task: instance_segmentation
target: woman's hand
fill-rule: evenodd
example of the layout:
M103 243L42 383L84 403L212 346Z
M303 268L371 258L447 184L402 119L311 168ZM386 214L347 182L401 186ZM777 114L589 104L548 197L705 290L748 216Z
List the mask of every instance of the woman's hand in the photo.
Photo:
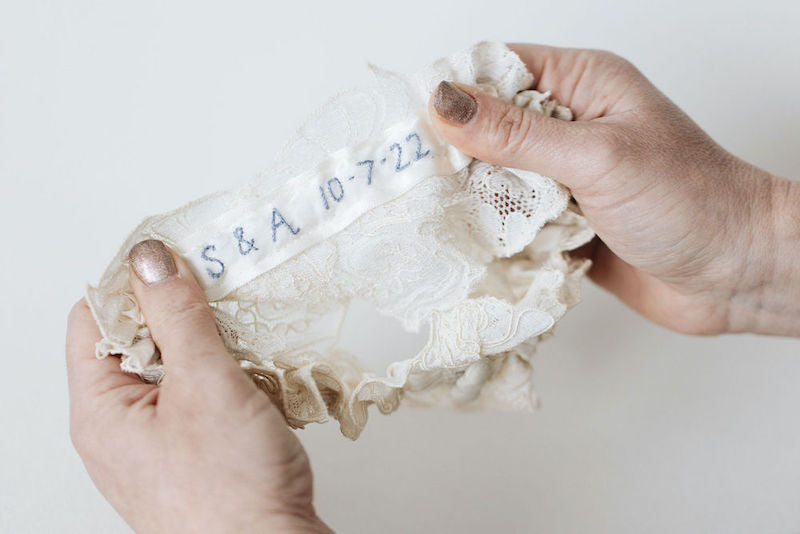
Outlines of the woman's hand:
M224 347L204 294L183 262L158 241L141 242L131 251L131 263L137 276L130 276L134 291L168 372L161 386L143 383L138 377L121 372L117 358L96 359L95 344L102 337L84 300L79 302L70 313L67 341L67 357L71 402L71 434L75 445L97 487L136 532L330 532L316 516L312 503L312 475L307 455L278 410L241 369Z
M708 334L745 331L785 335L800 335L800 185L773 176L734 157L719 146L627 61L607 52L566 49L524 44L512 46L535 76L538 91L551 91L556 100L574 110L576 122L564 122L516 107L469 87L443 82L431 98L431 115L441 135L462 151L487 162L539 172L567 185L600 238L588 252L593 261L590 277L647 318L683 333Z

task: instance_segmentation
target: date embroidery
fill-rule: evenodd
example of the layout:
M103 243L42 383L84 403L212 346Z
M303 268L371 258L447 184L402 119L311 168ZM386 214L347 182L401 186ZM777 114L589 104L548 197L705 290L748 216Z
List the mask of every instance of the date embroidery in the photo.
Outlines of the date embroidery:
M269 264L268 255L281 249L288 240L295 239L302 233L298 218L313 219L304 221L312 226L312 234L318 232L317 226L329 224L339 225L342 219L354 220L348 211L337 216L337 206L359 206L359 202L375 202L371 200L359 201L364 195L369 194L371 199L387 193L368 193L376 187L380 188L385 184L389 193L394 189L408 185L393 186L393 177L413 167L417 162L432 157L432 149L423 147L424 143L418 131L412 131L406 135L402 135L367 157L363 150L360 158L349 164L344 160L331 164L330 169L337 169L334 176L320 176L312 181L315 192L307 201L302 195L288 195L282 198L294 198L299 204L274 206L269 206L266 211L258 210L240 215L238 224L232 224L227 231L228 238L218 237L211 242L206 241L200 248L199 256L209 280L216 280L229 275L229 264L235 273L242 268L251 271L262 262ZM313 196L317 196L317 208L310 208L309 202L313 202ZM267 246L270 241L275 245Z
M377 161L379 166L394 162L394 172L399 173L410 167L414 163L430 155L431 149L422 151L422 142L418 132L412 132L403 139L407 148L412 147L415 155L407 161L403 161L403 145L396 142L389 145L387 153ZM343 182L335 175L327 181L326 187L319 186L319 192L325 210L329 210L332 204L328 200L329 198L337 203L341 202L345 193ZM355 163L355 167L362 167L366 170L365 178L367 187L373 184L373 173L376 163L376 159L365 159ZM357 169L353 174L347 177L346 183L355 181L359 174ZM396 152L396 159L391 158Z

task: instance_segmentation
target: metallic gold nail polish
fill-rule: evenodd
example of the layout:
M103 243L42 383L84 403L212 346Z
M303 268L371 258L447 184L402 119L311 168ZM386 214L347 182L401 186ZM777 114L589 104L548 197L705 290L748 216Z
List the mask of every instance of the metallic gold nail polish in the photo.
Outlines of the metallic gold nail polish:
M442 81L436 88L433 98L433 105L439 116L448 121L459 124L465 124L472 118L477 110L477 102L468 94L460 89L455 85L447 81Z
M131 265L138 278L146 285L152 285L166 280L171 278L177 274L177 267L171 254L162 241L151 239L137 243L131 250L128 258Z

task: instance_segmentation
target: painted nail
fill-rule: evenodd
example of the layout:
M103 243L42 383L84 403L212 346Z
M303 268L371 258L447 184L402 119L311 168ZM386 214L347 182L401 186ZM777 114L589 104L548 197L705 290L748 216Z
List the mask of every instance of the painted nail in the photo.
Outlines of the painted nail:
M433 105L439 116L448 121L459 124L465 124L472 118L477 110L477 102L468 94L460 89L455 85L447 81L442 81L436 88L433 99Z
M146 285L152 285L169 279L177 274L177 267L171 254L162 241L152 239L138 242L131 250L128 258L131 265L138 278Z

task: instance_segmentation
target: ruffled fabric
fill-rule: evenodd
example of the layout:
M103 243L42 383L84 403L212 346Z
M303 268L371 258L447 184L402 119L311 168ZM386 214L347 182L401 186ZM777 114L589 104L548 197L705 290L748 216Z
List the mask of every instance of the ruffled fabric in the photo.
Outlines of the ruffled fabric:
M563 187L548 178L529 172L506 169L476 160L454 175L430 177L399 197L366 212L342 231L271 269L211 304L225 345L260 389L272 398L293 428L335 417L344 435L355 440L366 424L370 404L389 414L402 402L418 405L526 410L536 407L531 360L538 344L580 297L580 283L589 262L571 258L565 253L589 241L594 235ZM273 167L243 189L211 195L171 212L145 220L128 238L96 287L87 288L87 297L104 338L97 346L97 356L120 355L122 368L157 383L164 376L161 360L130 288L125 260L128 250L141 239L156 238L171 244L230 209L253 188L276 187L319 163L325 155L366 141L402 121L425 114L428 95L442 79L474 85L502 99L555 118L571 120L571 112L544 94L529 89L534 79L520 59L503 44L481 43L437 62L415 76L404 77L372 67L375 79L370 86L337 96L311 117L284 149ZM380 313L396 318L409 332L429 328L429 340L419 353L391 363L383 374L374 372L376 355L347 353L338 343L341 326L352 300L366 301Z

